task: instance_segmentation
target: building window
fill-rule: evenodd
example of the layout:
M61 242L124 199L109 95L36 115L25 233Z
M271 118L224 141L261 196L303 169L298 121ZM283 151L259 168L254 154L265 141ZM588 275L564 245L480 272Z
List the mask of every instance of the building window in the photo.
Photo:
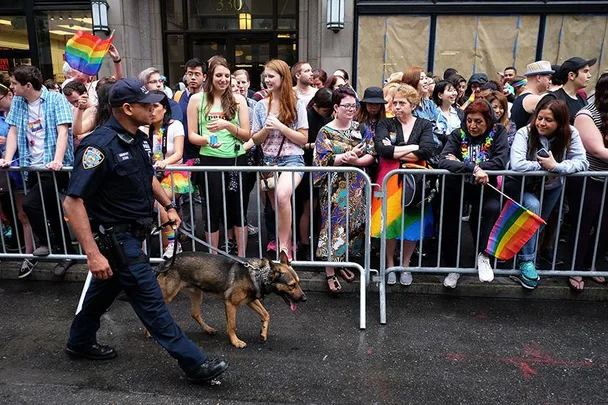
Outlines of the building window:
M189 59L195 57L204 61L215 55L223 55L233 69L243 68L249 71L253 89L259 85L259 77L264 65L269 59L280 58L291 64L297 61L298 0L185 0L171 0L167 2L161 2L165 42L165 70L173 83L184 74L183 64ZM177 53L171 53L176 34L186 43L177 46L186 51L181 63L177 63ZM180 15L180 8L183 4L183 9ZM182 16L187 16L184 22Z
M0 75L6 74L17 65L30 65L31 61L29 53L29 47L26 22L25 17L19 16L0 16Z
M92 20L90 11L86 10L76 10L72 11L51 11L41 14L35 16L36 24L36 33L39 49L41 70L43 71L45 78L52 76L58 83L62 83L65 79L63 71L63 66L65 58L65 46L68 40L80 30L92 33Z

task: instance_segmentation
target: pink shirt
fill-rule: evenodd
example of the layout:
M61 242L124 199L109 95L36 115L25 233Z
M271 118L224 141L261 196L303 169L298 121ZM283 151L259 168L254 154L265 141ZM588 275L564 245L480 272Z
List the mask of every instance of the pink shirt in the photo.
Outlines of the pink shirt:
M268 157L273 157L277 156L284 135L277 130L271 130L268 135L262 146L264 155ZM268 111L266 103L262 100L255 105L253 115L252 133L254 134L260 131L264 126L266 122ZM296 119L289 128L294 130L301 129L308 129L308 120L305 102L298 100L296 107L297 114ZM281 151L280 156L304 155L304 151L299 145L286 138Z

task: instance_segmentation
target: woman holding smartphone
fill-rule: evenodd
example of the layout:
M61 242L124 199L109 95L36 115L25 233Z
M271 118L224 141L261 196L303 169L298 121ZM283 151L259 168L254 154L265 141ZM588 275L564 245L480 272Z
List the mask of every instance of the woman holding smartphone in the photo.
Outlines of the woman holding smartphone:
M529 125L519 129L515 135L510 154L510 168L515 171L525 172L545 170L561 176L587 170L588 166L585 150L577 129L569 124L569 116L567 104L563 100L549 99L538 104ZM559 198L563 187L563 177L527 177L523 186L523 198L521 200L522 178L507 177L505 184L505 190L511 197L536 214L547 220ZM526 289L535 289L540 279L536 271L535 264L537 235L542 229L542 225L538 232L526 243L518 254L520 275L512 278L519 282ZM541 204L541 191L543 196Z
M191 143L200 147L200 166L246 166L248 161L242 144L251 138L247 100L239 94L233 94L230 88L231 76L228 64L223 57L215 56L209 62L208 78L203 87L203 91L192 96L188 104L188 136ZM210 216L207 218L206 239L212 246L217 248L219 243L219 229L220 218L224 218L224 203L226 212L226 228L230 229L234 226L239 256L245 257L247 240L246 207L241 206L243 187L236 172L227 171L222 173L218 172L203 173L199 178L200 191L208 202ZM202 212L206 213L205 205Z

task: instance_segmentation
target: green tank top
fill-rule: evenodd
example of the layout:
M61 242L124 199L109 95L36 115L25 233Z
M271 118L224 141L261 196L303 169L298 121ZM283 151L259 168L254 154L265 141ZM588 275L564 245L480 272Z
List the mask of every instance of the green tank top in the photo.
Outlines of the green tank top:
M218 148L213 148L208 145L200 147L200 155L207 156L225 158L233 158L245 154L242 142L225 129L215 132L221 146ZM209 136L212 134L207 128L207 124L213 120L218 118L225 119L224 113L221 107L217 107L213 106L207 115L203 115L206 108L206 97L203 93L198 111L198 122L199 134ZM239 117L237 109L235 116L230 122L239 127ZM238 150L235 149L238 145Z

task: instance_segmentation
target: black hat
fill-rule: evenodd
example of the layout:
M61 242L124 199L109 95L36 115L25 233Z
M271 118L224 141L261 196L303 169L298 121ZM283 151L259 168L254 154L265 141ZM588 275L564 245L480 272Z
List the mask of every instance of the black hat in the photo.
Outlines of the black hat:
M563 62L559 71L559 75L562 79L566 80L569 73L572 72L576 72L580 69L586 66L593 66L598 60L595 58L588 60L586 60L580 57L573 57Z
M123 78L116 82L112 87L109 94L109 102L112 107L119 107L126 103L155 103L160 102L165 95L152 92L147 89L142 81L134 78Z
M383 90L378 87L368 87L364 92L364 97L360 101L360 103L381 104L386 104L387 102L383 96Z

